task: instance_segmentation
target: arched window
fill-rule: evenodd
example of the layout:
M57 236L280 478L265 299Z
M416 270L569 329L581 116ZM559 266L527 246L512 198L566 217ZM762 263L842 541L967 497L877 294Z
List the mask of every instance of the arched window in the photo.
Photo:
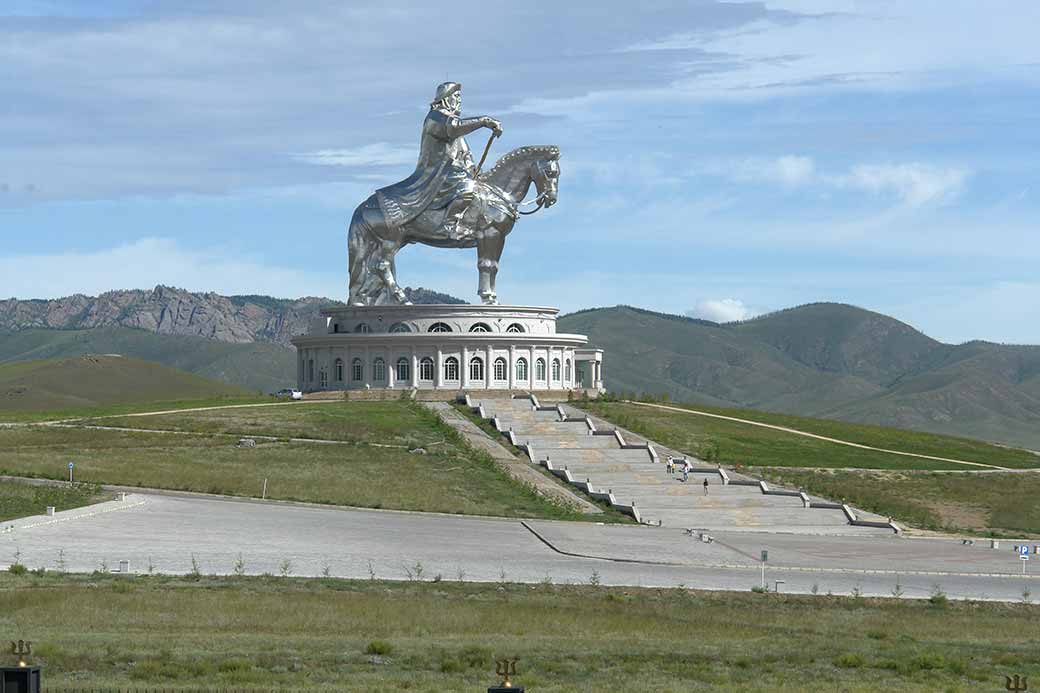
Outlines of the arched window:
M335 380L338 382L342 382L344 379L344 364L342 359L337 358L335 361Z
M487 333L491 332L490 326L485 323L475 323L469 328L469 332L474 333Z
M470 380L477 380L479 381L484 380L484 361L479 357L475 357L470 358L469 367L469 376Z
M459 362L457 358L453 357L449 357L444 362L444 379L447 381L459 381Z
M384 359L378 356L373 362L373 381L381 382L386 380L386 365Z
M526 381L528 378L528 363L526 358L521 357L516 362L516 381Z
M443 333L452 332L451 327L445 323L441 322L437 322L430 326L427 332L434 333Z
M500 357L495 359L494 364L494 379L497 381L505 381L508 377L506 358Z
M402 357L398 359L396 366L396 377L398 381L406 382L410 380L411 376L411 367L409 359L405 357Z
M509 333L524 333L525 331L524 327L520 324L516 323L512 323L507 327L506 332Z
M552 380L555 382L560 380L561 370L561 365L559 359L552 359Z
M340 327L339 323L334 323L333 326L333 332L335 333L339 333L340 331Z
M366 323L359 323L355 329L355 333L370 333L372 328Z
M536 380L545 381L546 379L546 364L545 359L539 358L536 360L535 371Z
M362 381L364 377L363 372L363 361L359 358L354 358L352 361L352 380L356 382Z
M314 364L314 359L309 359L307 365L307 378L308 382L313 382L315 377Z
M412 331L410 327L406 324L399 322L392 324L388 331L391 333L407 333Z
M568 358L565 362L565 382L571 382L571 362Z
M327 388L328 384L328 373L325 367L321 367L319 374L319 386L323 389Z
M434 378L434 362L432 358L428 357L424 357L420 362L420 380L427 381L432 381Z

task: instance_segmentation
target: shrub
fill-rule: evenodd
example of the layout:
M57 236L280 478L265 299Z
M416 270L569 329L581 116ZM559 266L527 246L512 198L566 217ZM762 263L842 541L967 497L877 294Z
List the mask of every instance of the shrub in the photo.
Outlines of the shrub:
M861 655L854 653L845 653L834 659L834 665L840 668L855 669L865 666L865 660Z
M380 640L374 640L369 642L365 649L365 654L386 656L392 654L394 650L394 648L392 644L386 641Z
M20 576L25 575L29 572L26 566L20 563L15 563L9 566L8 571L10 574Z

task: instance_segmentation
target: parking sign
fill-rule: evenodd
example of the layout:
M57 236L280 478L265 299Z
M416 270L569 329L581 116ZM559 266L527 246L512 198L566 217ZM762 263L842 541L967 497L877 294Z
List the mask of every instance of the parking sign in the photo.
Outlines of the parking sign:
M1028 545L1021 545L1019 548L1019 555L1021 560L1025 561L1029 560L1029 553L1030 553Z

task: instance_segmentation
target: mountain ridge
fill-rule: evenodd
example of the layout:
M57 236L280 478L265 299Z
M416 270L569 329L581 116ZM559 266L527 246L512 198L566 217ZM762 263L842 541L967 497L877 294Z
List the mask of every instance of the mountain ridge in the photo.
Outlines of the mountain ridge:
M1040 347L975 340L957 345L943 343L892 317L847 304L820 301L737 322L721 323L625 305L584 309L559 317L558 331L588 334L591 344L605 349L605 377L611 391L667 395L677 400L727 407L748 408L977 437L1007 444L1040 448ZM160 285L151 290L119 290L93 297L78 295L55 300L0 300L0 363L95 353L121 353L256 390L272 391L295 382L295 354L288 340L303 332L323 307L343 304L326 298L283 299L257 295L225 296L211 292L197 293ZM419 288L406 290L414 303L465 303L453 297Z

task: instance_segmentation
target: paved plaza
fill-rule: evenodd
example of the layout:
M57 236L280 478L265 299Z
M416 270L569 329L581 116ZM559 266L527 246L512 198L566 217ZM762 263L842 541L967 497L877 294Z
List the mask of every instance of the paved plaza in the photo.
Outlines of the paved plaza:
M134 494L101 505L3 523L0 545L6 564L16 556L29 567L59 568L79 572L117 568L122 560L129 561L130 573L191 573L193 556L203 574L233 574L240 555L245 574L278 574L285 568L296 576L329 575L354 578L410 579L421 565L421 579L572 583L747 590L761 582L760 550L770 550L765 576L771 588L780 579L782 592L890 595L898 582L906 597L928 597L937 584L951 598L1021 600L1025 586L1038 593L1040 579L1021 575L1022 567L1006 541L996 550L980 541L969 547L954 539L907 538L889 534L850 536L716 531L710 544L677 528L466 517L420 513L353 509L175 494Z

